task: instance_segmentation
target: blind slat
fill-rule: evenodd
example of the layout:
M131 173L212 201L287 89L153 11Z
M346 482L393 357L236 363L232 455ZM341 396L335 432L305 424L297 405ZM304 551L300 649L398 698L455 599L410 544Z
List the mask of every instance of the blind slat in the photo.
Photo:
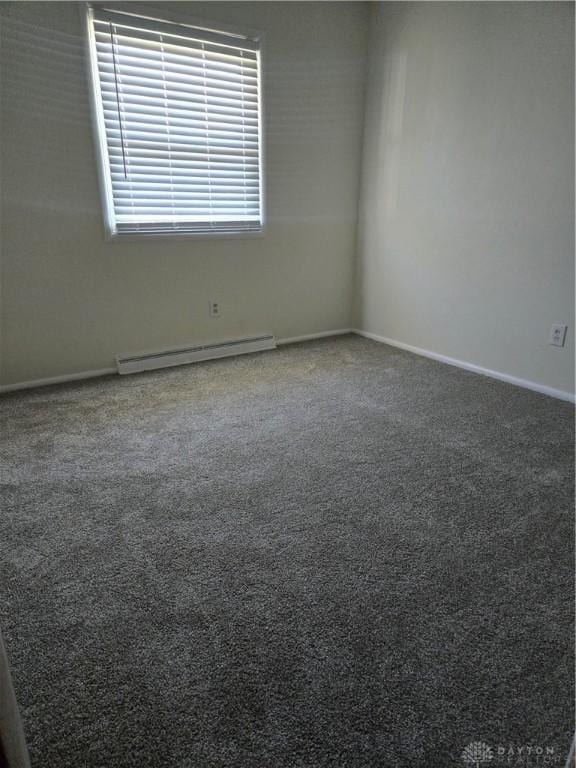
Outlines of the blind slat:
M232 141L239 138L257 142L258 138L257 126L243 124L242 121L224 126L217 126L212 120L199 118L187 122L162 119L160 115L155 119L150 119L143 121L129 115L122 117L122 128L125 135L129 132L135 135L144 135L148 136L167 135L175 137L200 136L204 138L206 134L223 139L230 137ZM116 130L118 123L110 113L105 119L111 131Z
M258 125L256 119L240 117L236 119L223 120L208 119L205 114L193 113L187 117L175 117L171 115L170 124L178 128L195 127L200 127L205 130L205 126L209 125L213 131L232 132L239 130L258 133ZM161 113L153 114L131 111L123 116L123 124L137 126L166 125L166 115ZM104 108L104 116L106 120L115 120L113 109Z
M133 214L130 212L126 212L119 215L124 222L139 222L144 224L149 223L161 222L170 223L183 223L194 222L213 225L217 222L227 223L231 218L235 221L258 221L258 216L251 214L246 214L239 212L232 217L227 214L222 214L214 213L210 221L206 221L206 211L201 210L198 214L167 214L157 213L152 216L149 214Z
M259 177L258 166L239 164L232 168L214 168L208 163L201 166L196 165L186 168L176 165L148 165L139 160L134 162L131 158L127 158L126 164L130 164L130 170L135 178L123 180L136 180L140 174L162 177L167 175L181 178L187 183L201 182L208 180L215 184L220 179L235 178L240 175L259 183ZM110 173L121 172L124 178L124 159L120 156L112 159L110 165ZM192 170L194 175L189 175ZM147 163L150 158L146 158Z
M124 190L134 191L136 194L140 189L143 192L168 192L175 195L179 191L185 191L192 193L198 190L207 189L217 189L242 191L247 194L257 188L257 179L251 184L247 181L239 177L237 184L231 184L229 179L227 183L215 184L211 181L207 184L196 184L192 185L182 182L164 182L151 178L140 181L125 181L123 175L119 173L116 179L115 191L119 194Z
M207 77L200 77L168 76L161 70L157 73L146 70L138 71L130 67L130 71L119 62L116 69L120 74L116 75L114 68L105 66L99 66L101 83L109 83L120 92L129 91L132 85L161 91L165 96L172 92L176 97L181 91L192 94L200 94L205 98L207 94L229 99L236 99L244 101L257 100L257 86L241 83L237 84L227 83L220 85Z
M208 159L204 151L205 147L201 147L199 151L189 148L183 151L178 150L161 148L151 149L148 147L135 148L131 147L129 153L130 158L135 162L141 159L143 160L152 158L162 162L166 159L180 160L184 161L201 159L208 162ZM246 148L243 155L239 155L234 148L218 147L217 151L211 152L210 159L232 159L240 161L244 156L248 159L258 159L258 150ZM120 142L115 142L113 146L111 142L109 149L109 156L122 158L123 154L120 146Z
M154 58L160 51L172 60L189 56L191 61L201 58L205 61L207 66L221 67L225 68L230 67L237 68L241 66L247 70L258 71L257 58L252 59L244 55L232 55L228 53L211 51L209 48L200 46L196 47L176 47L168 45L163 42L147 45L143 41L123 36L113 26L112 31L115 43L115 50L120 54L137 54L144 57ZM110 29L107 25L105 31L96 34L96 44L105 46L110 39Z
M236 59L219 60L200 55L195 56L188 52L183 55L169 52L165 49L144 51L140 45L135 47L122 44L118 39L115 49L115 55L125 57L135 62L153 63L158 61L165 62L168 68L174 67L183 68L187 71L191 68L195 68L201 66L224 77L236 77L240 75L257 79L257 61L243 57ZM102 35L101 41L95 42L98 53L99 61L112 61L113 57L108 45L110 41L110 30Z
M202 104L204 113L208 115L227 115L235 117L244 114L258 119L258 104L251 105L243 102L240 106L233 104L222 104L211 101L207 103L198 99L194 100L181 98L177 99L170 98L170 112L176 114L190 114L198 104ZM124 92L121 97L126 109L131 108L141 107L157 110L166 110L166 99L144 93L130 93ZM103 91L101 96L103 105L117 110L117 96L115 90Z
M171 103L170 108L171 119L176 123L184 124L196 121L204 121L209 118L212 124L226 126L242 123L258 126L258 119L256 110L250 111L220 111L205 108L202 112L177 108ZM129 114L125 113L125 119L156 120L161 119L165 120L165 104L141 104L131 101ZM112 104L107 100L103 100L103 108L104 116L110 117L117 113L117 104ZM128 101L125 97L124 102Z
M173 100L178 104L189 107L196 107L200 104L206 108L212 105L228 106L237 110L257 110L258 100L248 94L243 98L241 91L237 94L230 93L226 95L209 90L205 93L188 89L174 89L169 85L162 89L141 84L132 83L129 87L118 83L118 89L115 82L102 79L101 84L102 91L110 95L111 101L118 101L119 96L122 107L126 109L131 97L146 97L166 106Z
M111 52L107 53L103 51L99 55L99 68L103 71L114 71L115 60L128 72L145 72L154 77L160 72L166 72L178 79L203 79L205 75L212 81L235 85L242 83L248 86L257 86L257 78L253 70L249 72L240 66L230 70L223 70L219 68L209 66L201 59L195 60L186 64L177 65L167 61L162 55L157 58L144 58L121 53L116 51L114 57Z

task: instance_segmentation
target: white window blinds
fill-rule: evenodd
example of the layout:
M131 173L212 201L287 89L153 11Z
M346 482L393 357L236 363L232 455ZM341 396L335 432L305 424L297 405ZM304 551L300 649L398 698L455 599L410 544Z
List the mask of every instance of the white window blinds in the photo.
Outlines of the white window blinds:
M88 12L92 75L108 228L112 234L215 233L258 231L262 228L262 193L259 42L249 38L92 7Z

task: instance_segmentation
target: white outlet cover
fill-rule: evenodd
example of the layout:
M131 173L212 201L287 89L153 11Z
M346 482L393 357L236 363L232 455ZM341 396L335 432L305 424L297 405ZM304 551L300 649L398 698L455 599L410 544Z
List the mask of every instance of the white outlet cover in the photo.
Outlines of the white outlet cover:
M554 346L563 347L565 343L566 334L567 330L567 325L563 323L556 323L551 326L549 340L549 344Z

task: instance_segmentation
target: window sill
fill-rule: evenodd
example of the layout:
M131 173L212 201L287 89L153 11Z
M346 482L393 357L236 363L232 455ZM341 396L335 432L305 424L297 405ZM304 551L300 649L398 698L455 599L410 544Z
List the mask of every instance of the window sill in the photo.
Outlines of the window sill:
M260 238L266 235L265 228L255 231L218 232L210 233L169 233L165 232L159 233L117 233L107 232L105 240L111 243L131 242L156 241L167 241L196 240L200 241L205 240L230 240Z

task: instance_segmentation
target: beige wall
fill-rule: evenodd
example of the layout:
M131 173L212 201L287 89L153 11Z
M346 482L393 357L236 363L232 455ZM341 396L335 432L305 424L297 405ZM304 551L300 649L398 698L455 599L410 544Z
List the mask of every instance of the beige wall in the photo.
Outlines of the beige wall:
M370 75L368 87L355 322L360 328L403 343L573 393L574 239L573 213L574 9L571 3L525 2L391 3L372 6ZM547 345L550 324L562 321L571 324L564 350Z
M6 384L112 366L114 354L268 331L282 338L342 328L350 324L363 109L365 41L367 10L363 3L176 3L170 11L263 30L266 34L264 88L268 230L265 237L253 239L107 243L104 238L83 56L80 8L72 3L3 3L2 8L1 134L2 138L2 383ZM220 299L223 315L217 319L208 317L208 299Z
M356 276L354 325L378 335L555 388L573 392L573 6L568 3L331 3L163 3L169 11L266 31L265 79L267 235L256 239L107 243L104 238L83 55L80 9L75 3L2 3L0 140L1 156L0 383L6 384L109 367L115 354L267 331L284 338L350 326L362 126L365 119L361 220ZM547 345L551 322L571 324L565 349ZM367 109L363 115L367 21L371 28ZM207 304L212 297L222 303L222 318L209 319Z

